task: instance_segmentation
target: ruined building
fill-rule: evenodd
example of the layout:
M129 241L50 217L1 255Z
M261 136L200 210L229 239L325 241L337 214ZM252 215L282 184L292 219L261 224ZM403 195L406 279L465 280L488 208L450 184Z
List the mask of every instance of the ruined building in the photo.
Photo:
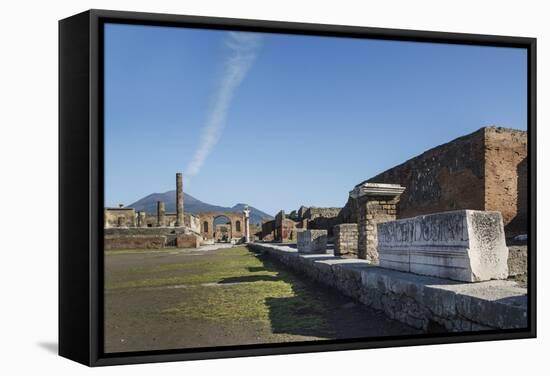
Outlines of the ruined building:
M166 212L165 202L158 200L156 213L152 215L142 211L137 211L133 208L104 208L104 239L105 249L154 248L174 247L181 248L196 248L204 243L211 243L216 241L239 242L249 242L253 237L250 232L250 210L246 205L241 213L229 212L206 212L194 214L184 212L183 177L181 173L176 173L176 212ZM220 217L225 217L229 220L227 224L215 226L214 221Z
M527 132L519 130L496 127L484 127L474 132L433 148L399 165L389 169L356 185L355 189L369 183L394 184L405 188L399 197L390 202L380 199L386 207L378 208L394 218L407 218L425 214L463 209L498 211L502 213L507 239L527 232L527 183L528 179ZM301 207L290 215L297 229L326 229L330 238L337 234L354 234L360 230L352 225L360 222L361 208L357 199L350 194L344 208L313 208ZM267 222L262 235L274 234L274 223ZM355 244L355 240L346 240L346 243ZM352 224L351 226L335 227L342 224Z
M462 209L501 211L503 218L507 238L527 233L527 132L518 130L494 127L484 127L472 133L431 149L403 163L366 180L365 182L398 184L407 188L400 197L397 208L398 218L406 218L424 214ZM353 217L357 215L355 203L350 199L343 210L349 213L349 222L356 222Z
M262 222L261 231L261 239L265 241L269 241L288 242L296 241L296 233L298 226L297 222L287 216L282 209L275 217L275 219Z

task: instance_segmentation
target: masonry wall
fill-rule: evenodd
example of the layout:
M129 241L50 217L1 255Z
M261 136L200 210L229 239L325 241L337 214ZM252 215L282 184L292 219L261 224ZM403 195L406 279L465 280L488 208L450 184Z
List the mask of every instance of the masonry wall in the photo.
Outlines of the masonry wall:
M334 254L338 256L352 256L357 257L358 243L358 228L357 224L353 223L348 223L346 224L341 224L334 226Z
M343 208L333 207L310 207L308 208L301 206L297 213L299 224L298 228L317 229L323 229L328 231L328 236L333 238L333 227L338 224L343 223L339 215Z
M482 128L475 132L429 150L403 163L367 180L368 182L401 184L407 188L401 196L398 208L398 218L406 218L424 214L462 209L485 210L496 210L502 213L507 237L526 232L527 202L527 132L503 128L490 127ZM350 219L355 218L351 199L343 210Z
M523 131L498 128L485 128L485 210L499 210L502 214L504 223L506 227L507 237L527 233L527 133Z
M184 222L185 226L189 228L192 231L200 234L201 231L201 227L200 218L196 216L186 213L184 213Z
M269 221L263 222L261 226L261 236L262 240L267 241L271 241L275 240L275 234L276 222L275 220L271 220Z
M306 218L312 220L313 220L319 217L329 218L338 216L342 208L334 207L311 207L306 209L304 213L302 214L302 218Z
M475 132L429 150L420 155L367 180L368 182L400 184L406 188L400 199L398 210L399 219L425 214L452 210L465 209L484 210L484 129Z
M136 226L136 211L131 208L104 208L104 221L105 227L132 227Z
M121 235L123 236L115 235L109 235L104 237L104 250L121 249L160 249L164 248L167 242L166 236L158 235L137 235L131 236Z

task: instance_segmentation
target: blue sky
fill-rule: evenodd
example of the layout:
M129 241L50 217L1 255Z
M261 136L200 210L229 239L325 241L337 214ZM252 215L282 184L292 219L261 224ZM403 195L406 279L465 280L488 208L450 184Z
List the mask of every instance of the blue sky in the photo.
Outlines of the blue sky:
M151 193L175 189L175 172L194 169L194 176L184 176L184 190L204 202L226 206L244 202L272 214L281 209L289 211L301 206L341 206L345 204L348 192L357 183L442 143L489 125L497 125L525 130L527 125L527 51L521 49L272 34L252 35L255 45L241 54L242 43L235 48L230 32L163 27L107 24L105 31L105 205L111 206L131 203ZM205 149L205 134L216 127L217 135ZM236 48L246 61L234 63ZM230 71L232 63L239 65L239 72ZM202 154L201 163L193 163Z

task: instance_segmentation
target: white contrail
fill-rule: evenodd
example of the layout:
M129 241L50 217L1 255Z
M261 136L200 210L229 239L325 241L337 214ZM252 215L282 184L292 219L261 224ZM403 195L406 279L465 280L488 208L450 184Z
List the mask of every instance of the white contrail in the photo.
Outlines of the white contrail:
M206 158L218 141L225 125L227 113L233 97L236 91L254 62L258 53L261 42L261 38L258 34L239 32L229 32L225 42L226 47L230 50L230 54L226 61L222 78L214 94L202 133L200 143L192 159L189 163L185 171L187 176L192 176L198 174Z

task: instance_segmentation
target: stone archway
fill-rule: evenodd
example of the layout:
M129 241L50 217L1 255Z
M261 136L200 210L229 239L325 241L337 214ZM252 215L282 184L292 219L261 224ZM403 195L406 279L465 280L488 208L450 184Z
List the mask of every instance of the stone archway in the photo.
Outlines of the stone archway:
M221 217L225 217L229 220L230 233L228 241L239 241L245 237L245 233L244 229L245 225L245 217L244 213L232 212L204 212L202 213L197 213L200 219L201 227L201 234L204 240L215 240L215 219Z
M230 242L232 238L232 234L235 228L233 226L232 222L226 215L221 215L214 218L213 223L213 237L216 242Z

